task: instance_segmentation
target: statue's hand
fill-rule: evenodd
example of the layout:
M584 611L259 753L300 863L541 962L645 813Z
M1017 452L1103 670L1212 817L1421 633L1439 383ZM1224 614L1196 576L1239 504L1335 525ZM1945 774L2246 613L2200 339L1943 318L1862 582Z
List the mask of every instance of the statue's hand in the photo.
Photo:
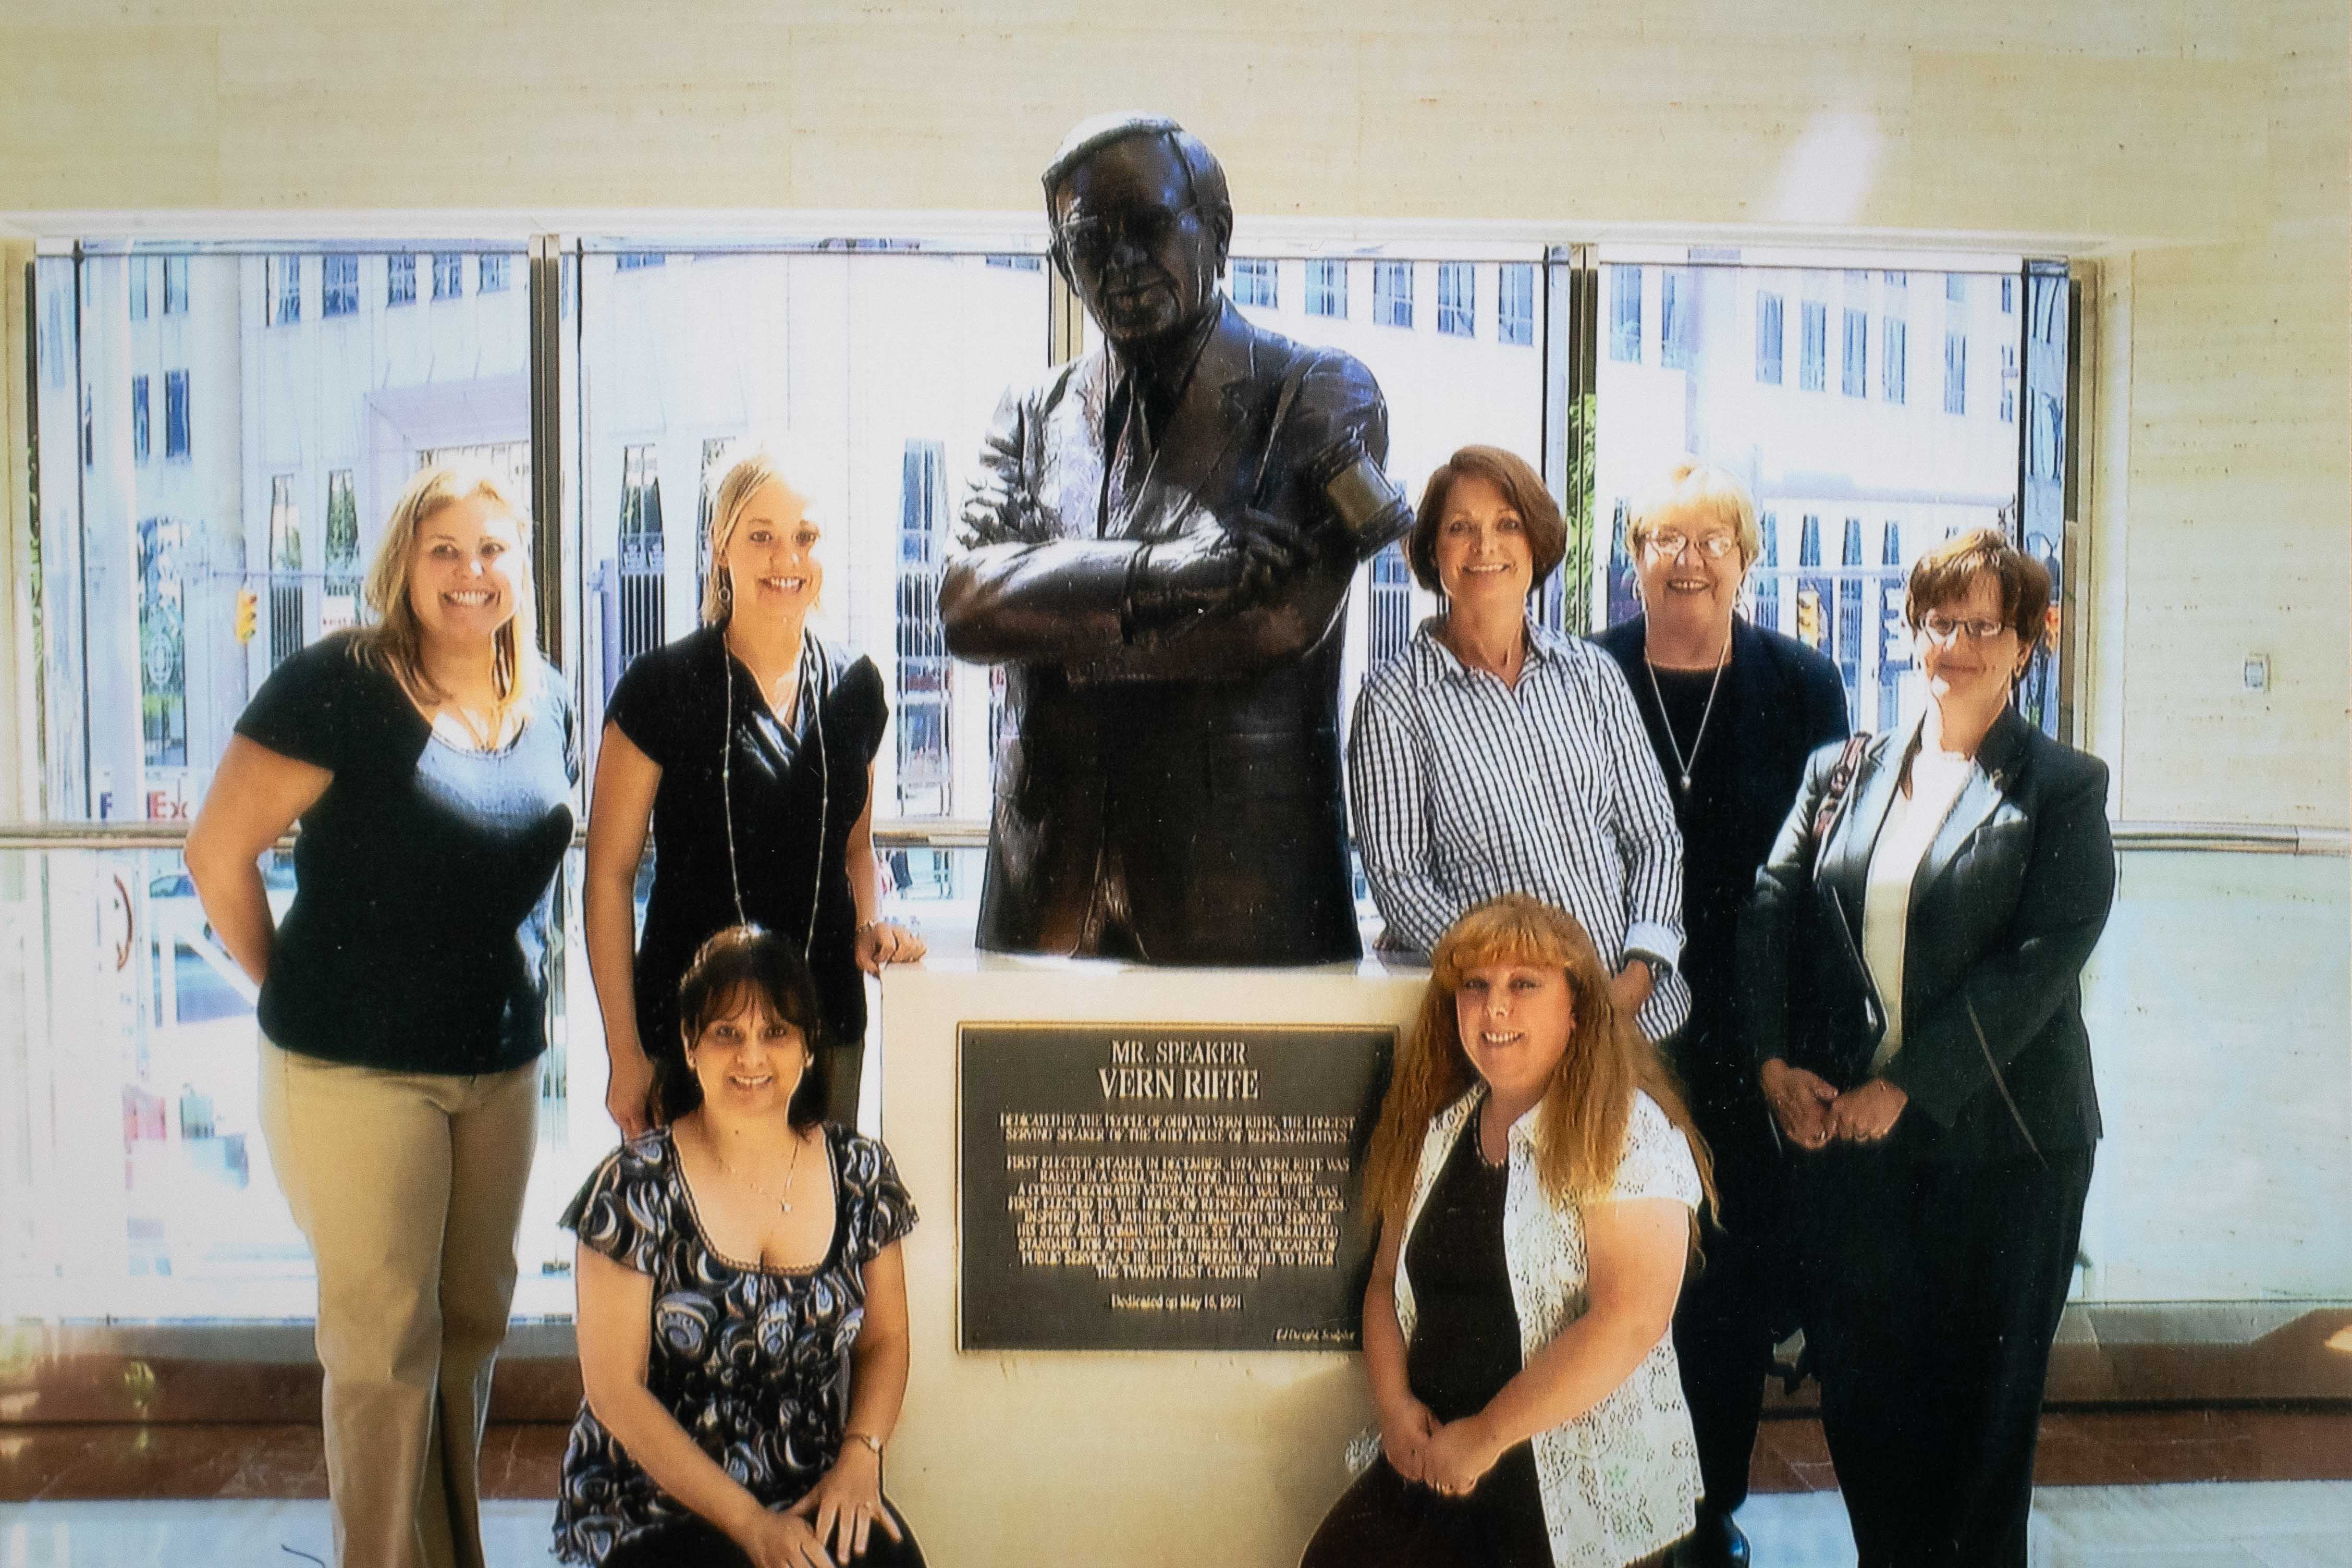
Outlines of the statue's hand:
M1320 555L1311 531L1255 509L1244 509L1223 521L1224 530L1231 546L1243 557L1234 595L1241 604L1256 604L1271 598L1290 575L1315 563Z
M1129 574L1123 619L1129 641L1149 637L1213 613L1231 613L1252 607L1275 596L1293 574L1316 562L1318 551L1307 530L1262 511L1245 509L1217 522L1139 549Z
M1054 536L1051 528L1032 498L992 477L984 476L972 480L959 518L962 528L958 540L966 550L1009 542L1044 543Z

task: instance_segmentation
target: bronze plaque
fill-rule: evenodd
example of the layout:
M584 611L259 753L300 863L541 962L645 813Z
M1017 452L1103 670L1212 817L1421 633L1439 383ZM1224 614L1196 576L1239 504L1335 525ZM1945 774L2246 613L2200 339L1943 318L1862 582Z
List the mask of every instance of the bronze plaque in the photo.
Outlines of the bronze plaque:
M1357 1178L1387 1082L1396 1034L1392 1026L966 1024L960 1028L960 1338L963 1350L1355 1350L1360 1343L1360 1310L1370 1255Z

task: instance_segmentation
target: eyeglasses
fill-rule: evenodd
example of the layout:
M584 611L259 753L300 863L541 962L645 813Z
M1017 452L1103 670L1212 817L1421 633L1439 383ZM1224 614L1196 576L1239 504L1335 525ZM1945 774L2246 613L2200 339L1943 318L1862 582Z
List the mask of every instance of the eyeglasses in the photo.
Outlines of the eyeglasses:
M1991 642L2011 629L2006 622L1995 619L1959 619L1932 611L1922 617L1919 629L1937 643L1950 643L1964 631L1972 641L1981 644Z
M1680 557L1686 548L1695 548L1707 560L1721 561L1737 548L1737 540L1729 533L1714 533L1694 538L1677 531L1664 531L1648 535L1643 542L1645 552L1658 561L1672 561Z
M1082 217L1057 224L1055 233L1066 253L1073 263L1097 270L1107 263L1121 234L1138 247L1146 251L1156 250L1181 223L1197 217L1198 207L1190 203L1175 210L1151 206L1132 210L1118 217Z

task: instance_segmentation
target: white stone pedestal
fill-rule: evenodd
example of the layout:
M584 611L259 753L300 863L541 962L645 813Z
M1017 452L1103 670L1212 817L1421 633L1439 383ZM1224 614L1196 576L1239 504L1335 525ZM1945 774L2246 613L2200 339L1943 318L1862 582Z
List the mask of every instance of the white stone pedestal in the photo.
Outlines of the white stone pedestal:
M1402 1035L1420 1000L1426 972L1344 967L1283 971L1181 970L984 955L938 952L923 967L889 970L881 990L881 1131L923 1216L905 1245L913 1358L905 1413L888 1454L886 1480L936 1568L1063 1563L1114 1567L1289 1568L1346 1481L1343 1447L1372 1417L1357 1353L1268 1352L960 1352L957 1348L957 1029L963 1021L1119 1022L1184 1024L1394 1024Z

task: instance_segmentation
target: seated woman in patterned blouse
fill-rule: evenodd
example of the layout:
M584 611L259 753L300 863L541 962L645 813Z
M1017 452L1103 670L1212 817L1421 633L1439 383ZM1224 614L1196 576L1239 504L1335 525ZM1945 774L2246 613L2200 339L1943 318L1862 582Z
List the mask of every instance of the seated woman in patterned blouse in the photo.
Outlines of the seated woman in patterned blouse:
M1712 1197L1706 1152L1656 1051L1619 1009L1601 955L1573 917L1529 897L1513 894L1470 910L1435 943L1430 988L1397 1062L1369 1156L1365 1193L1381 1218L1380 1242L1363 1308L1364 1360L1379 1416L1380 1455L1334 1508L1304 1554L1307 1567L1610 1568L1664 1562L1693 1525L1701 1474L1669 1329L1703 1194Z
M809 970L788 942L741 925L709 939L681 983L682 1059L659 1070L692 1075L680 1088L696 1105L671 1123L631 1140L603 1161L562 1216L577 1235L578 1342L586 1394L564 1457L554 1531L558 1557L603 1568L814 1568L850 1562L884 1568L923 1562L912 1536L880 1494L880 1457L900 1411L908 1369L908 1310L899 1239L914 1226L916 1212L883 1145L819 1119L825 1090L813 1043L820 1013Z

